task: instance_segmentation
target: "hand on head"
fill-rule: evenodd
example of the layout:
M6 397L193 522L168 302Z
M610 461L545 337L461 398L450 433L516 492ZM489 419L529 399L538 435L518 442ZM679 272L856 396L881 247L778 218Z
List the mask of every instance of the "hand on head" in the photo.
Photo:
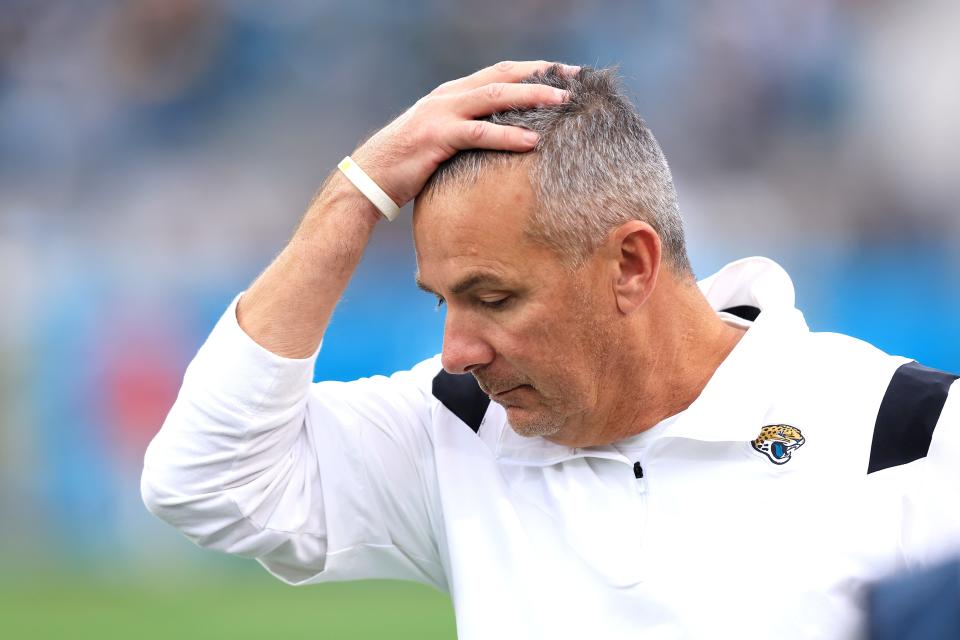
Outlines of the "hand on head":
M439 165L460 150L477 148L522 152L533 150L538 140L537 134L519 127L499 125L477 119L512 108L533 108L538 106L563 103L568 97L567 92L542 84L521 84L522 79L553 65L544 61L526 62L501 62L465 77L442 84L373 136L352 154L353 158L399 207L416 196ZM580 68L564 66L563 70L572 75Z

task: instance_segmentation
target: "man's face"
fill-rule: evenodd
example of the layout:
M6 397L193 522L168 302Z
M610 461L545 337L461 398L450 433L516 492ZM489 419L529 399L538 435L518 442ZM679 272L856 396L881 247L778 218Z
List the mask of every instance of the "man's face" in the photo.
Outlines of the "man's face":
M551 436L566 440L593 416L601 401L605 369L616 338L614 319L615 303L603 263L594 258L576 272L564 267L555 253L529 240L522 231L535 202L524 168L509 167L489 172L471 188L446 190L426 202L418 202L415 209L414 234L421 286L435 293L447 307L442 358L444 368L451 373L472 373L490 398L505 408L514 431L525 436Z

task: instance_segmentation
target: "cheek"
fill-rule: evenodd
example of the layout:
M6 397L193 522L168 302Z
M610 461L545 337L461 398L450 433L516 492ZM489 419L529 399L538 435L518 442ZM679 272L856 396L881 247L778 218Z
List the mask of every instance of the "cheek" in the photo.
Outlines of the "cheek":
M535 347L542 352L556 352L569 349L576 333L576 323L574 318L570 316L564 304L554 304L549 306L541 305L531 308L516 318L513 332L517 336L518 340Z
M554 351L553 346L556 342L556 333L548 314L542 312L540 308L525 305L521 309L502 312L491 325L490 338L498 353L509 359L541 360L544 354L548 354Z
M533 305L505 317L491 338L498 355L517 370L554 387L561 383L572 388L583 388L588 378L592 379L597 364L590 359L595 338L592 334L592 322L581 317L575 317L568 304Z

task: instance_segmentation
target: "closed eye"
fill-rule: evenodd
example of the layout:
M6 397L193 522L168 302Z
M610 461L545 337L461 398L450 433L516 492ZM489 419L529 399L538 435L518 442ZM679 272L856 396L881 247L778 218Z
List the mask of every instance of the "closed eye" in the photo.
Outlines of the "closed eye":
M483 308L493 310L501 310L514 300L512 295L507 295L500 298L490 299L477 298L475 302ZM435 310L439 310L446 304L446 300L442 296L436 295L436 301Z
M479 303L485 308L493 310L501 310L511 302L514 296L507 295L500 298L489 300L479 299Z

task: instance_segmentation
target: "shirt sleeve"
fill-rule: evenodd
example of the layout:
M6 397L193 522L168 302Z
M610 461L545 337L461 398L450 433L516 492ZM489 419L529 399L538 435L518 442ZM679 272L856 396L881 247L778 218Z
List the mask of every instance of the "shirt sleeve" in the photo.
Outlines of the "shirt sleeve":
M952 556L960 555L960 466L960 380L953 382L937 421L926 457L904 466L901 543L907 566L930 566Z
M147 508L201 546L258 560L269 571L289 584L368 578L410 579L446 589L437 540L439 514L430 429L429 379L440 365L433 358L406 372L348 382L311 383L316 354L304 359L283 358L259 346L239 326L236 319L237 296L187 369L178 398L146 454L140 490Z

